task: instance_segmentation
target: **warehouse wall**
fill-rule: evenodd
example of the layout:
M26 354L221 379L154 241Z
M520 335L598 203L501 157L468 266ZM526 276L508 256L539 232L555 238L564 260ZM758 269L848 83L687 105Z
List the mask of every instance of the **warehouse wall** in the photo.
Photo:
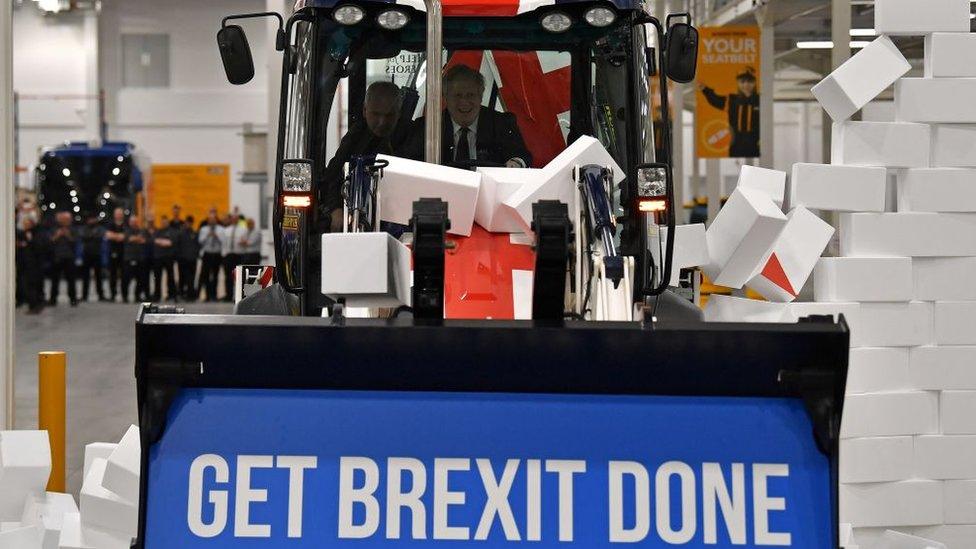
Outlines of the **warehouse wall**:
M266 125L268 113L267 83L269 59L280 63L280 58L267 52L266 27L261 23L247 24L257 72L253 82L239 88L226 83L214 38L221 18L226 14L264 10L265 0L172 0L164 3L145 0L104 0L99 18L99 67L101 84L107 95L107 116L110 139L131 141L155 163L225 163L231 165L231 204L239 205L245 214L258 215L257 188L236 181L243 168L242 128L249 123L262 130ZM84 15L73 13L45 16L29 4L15 11L15 90L24 95L85 94ZM87 110L96 107L93 101L47 99L23 100L20 105L20 145L18 164L26 167L35 161L39 148L68 140L87 138L84 121ZM170 42L170 86L166 88L123 88L121 68L121 45L123 33L168 33Z

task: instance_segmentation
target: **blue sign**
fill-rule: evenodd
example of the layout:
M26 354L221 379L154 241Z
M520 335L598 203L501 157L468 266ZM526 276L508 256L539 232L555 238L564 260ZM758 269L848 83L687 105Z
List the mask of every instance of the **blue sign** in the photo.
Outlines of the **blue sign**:
M754 548L784 546L805 549L831 548L832 510L828 459L815 448L809 417L797 399L544 395L196 389L183 391L172 406L164 435L149 451L146 548L248 547L369 548L373 547L504 548L607 547L637 543L650 548L681 547Z

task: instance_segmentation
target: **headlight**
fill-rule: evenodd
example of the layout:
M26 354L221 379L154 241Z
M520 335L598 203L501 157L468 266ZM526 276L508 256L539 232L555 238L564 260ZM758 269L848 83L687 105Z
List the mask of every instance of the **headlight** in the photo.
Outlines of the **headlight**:
M666 195L666 189L667 175L665 167L650 167L642 168L638 170L637 184L638 188L638 196L642 198L647 197L660 197Z
M610 25L616 20L616 14L612 9L605 7L595 7L585 11L584 18L587 23L595 27L605 27Z
M311 192L311 163L307 161L285 161L282 166L282 184L284 192Z
M407 14L399 10L392 9L380 13L376 18L377 24L381 27L388 30L397 30L403 28L409 21Z
M560 12L552 12L542 17L541 22L542 27L546 30L553 33L561 33L566 31L572 26L572 20L567 14Z
M333 13L333 19L338 23L342 25L354 25L359 23L363 19L365 14L363 9L357 5L346 4L336 8Z

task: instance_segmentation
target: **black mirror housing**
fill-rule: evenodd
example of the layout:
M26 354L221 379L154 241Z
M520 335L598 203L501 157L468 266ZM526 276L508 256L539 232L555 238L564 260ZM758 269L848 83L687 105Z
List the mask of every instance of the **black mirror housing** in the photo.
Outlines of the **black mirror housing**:
M697 29L689 23L675 23L668 28L667 35L667 49L666 53L667 67L667 76L672 80L679 83L688 83L695 79L697 65L699 41L699 34Z
M228 81L235 85L242 85L252 80L255 74L253 59L247 38L243 28L237 25L228 25L221 28L217 34L217 41L222 61Z

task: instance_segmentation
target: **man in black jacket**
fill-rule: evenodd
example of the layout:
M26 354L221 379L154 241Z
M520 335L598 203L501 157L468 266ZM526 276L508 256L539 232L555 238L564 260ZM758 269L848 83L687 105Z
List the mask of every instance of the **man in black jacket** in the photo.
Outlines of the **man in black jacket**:
M175 274L175 248L179 230L171 224L169 218L164 215L161 219L160 227L152 235L152 260L151 260L153 279L152 300L158 302L163 299L162 282L164 273L166 276L166 300L177 301L177 288Z
M198 292L196 284L197 263L200 255L200 246L194 226L194 216L187 216L184 222L180 224L177 242L176 256L179 267L179 294L184 300L195 301L198 297Z
M49 305L56 305L59 292L60 280L64 278L71 307L77 306L78 302L76 291L76 262L79 258L78 251L76 247L79 242L77 229L72 225L71 213L66 212L58 212L56 216L57 225L50 234L50 239L52 250L51 284L50 288Z
M447 71L443 78L443 100L446 112L442 120L442 145L441 164L467 166L480 164L521 168L532 167L532 157L525 144L513 114L496 112L480 105L486 88L484 75L464 65L456 65ZM408 139L403 148L403 155L418 160L424 160L425 126L425 117L415 121Z
M80 274L82 285L82 301L87 301L89 298L91 281L94 276L95 290L99 301L105 301L102 270L102 247L106 229L100 224L98 216L92 216L87 219L86 225L79 229L82 242L83 261Z
M350 129L340 142L335 155L326 168L319 188L324 190L324 195L320 197L323 212L329 215L332 232L342 231L342 188L344 180L343 167L354 155L377 154L393 154L393 149L390 138L394 131L399 118L401 100L399 87L391 82L382 81L371 84L367 89L364 104L362 121Z
M26 216L23 220L21 228L16 230L16 252L15 256L16 264L18 306L21 301L27 305L31 314L36 314L42 310L44 298L43 293L43 282L42 251L43 245L40 241L40 235L35 226L34 217Z

